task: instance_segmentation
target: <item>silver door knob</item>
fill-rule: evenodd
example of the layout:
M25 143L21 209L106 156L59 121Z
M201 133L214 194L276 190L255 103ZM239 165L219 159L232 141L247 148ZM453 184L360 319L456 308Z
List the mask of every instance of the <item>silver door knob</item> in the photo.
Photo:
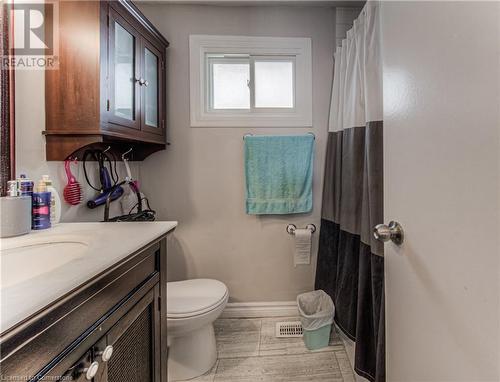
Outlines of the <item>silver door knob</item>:
M380 224L376 225L373 231L373 234L376 239L383 242L386 242L390 240L397 245L401 245L404 240L404 232L402 226L398 222L392 221L388 224L390 225Z
M93 361L88 367L81 370L82 373L85 373L85 379L90 381L91 380L96 376L99 366L99 364L97 361Z
M101 356L101 358L103 362L107 362L111 359L113 352L113 346L111 345L109 345L105 347L104 350L100 351L97 352L97 356Z

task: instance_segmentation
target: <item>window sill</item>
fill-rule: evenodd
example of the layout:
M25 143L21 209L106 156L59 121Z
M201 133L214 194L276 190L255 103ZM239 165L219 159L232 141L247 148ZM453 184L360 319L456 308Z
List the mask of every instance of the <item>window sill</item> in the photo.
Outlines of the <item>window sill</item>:
M296 113L276 114L271 115L247 114L233 114L229 115L217 114L212 114L206 113L202 115L197 115L194 112L191 116L191 127L290 127L305 128L312 127L312 117L300 115Z

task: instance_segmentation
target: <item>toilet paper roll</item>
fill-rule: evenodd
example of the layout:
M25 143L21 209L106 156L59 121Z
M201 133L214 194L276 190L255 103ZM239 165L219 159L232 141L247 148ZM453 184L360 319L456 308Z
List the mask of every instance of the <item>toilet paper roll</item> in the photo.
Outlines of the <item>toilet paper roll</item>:
M294 266L301 264L310 264L311 246L311 237L312 233L311 230L303 228L305 229L295 229L295 245Z

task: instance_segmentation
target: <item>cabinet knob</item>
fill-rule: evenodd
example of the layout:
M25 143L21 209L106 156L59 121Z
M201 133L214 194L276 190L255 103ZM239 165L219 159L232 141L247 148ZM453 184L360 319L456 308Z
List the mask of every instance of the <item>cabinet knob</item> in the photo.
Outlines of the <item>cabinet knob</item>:
M96 361L94 361L86 368L81 369L80 372L85 374L85 379L90 381L91 380L95 377L99 368L99 363Z
M136 78L136 82L138 82L141 86L146 83L145 79L141 78Z
M146 87L149 85L149 82L146 80L145 79L144 84Z
M111 359L113 352L113 346L111 345L109 345L105 347L104 350L100 351L97 352L97 356L101 356L101 358L103 362L107 362Z

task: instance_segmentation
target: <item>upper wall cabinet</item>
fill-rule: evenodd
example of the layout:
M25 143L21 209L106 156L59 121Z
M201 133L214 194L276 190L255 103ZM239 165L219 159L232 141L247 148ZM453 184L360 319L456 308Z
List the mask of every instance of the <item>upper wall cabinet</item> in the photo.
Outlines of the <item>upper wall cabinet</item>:
M59 1L59 68L46 72L46 124L47 160L63 160L79 151L83 147L94 144L106 144L118 150L133 147L133 159L141 160L151 153L166 148L166 119L165 100L166 96L165 65L165 52L169 43L130 1L92 1Z

